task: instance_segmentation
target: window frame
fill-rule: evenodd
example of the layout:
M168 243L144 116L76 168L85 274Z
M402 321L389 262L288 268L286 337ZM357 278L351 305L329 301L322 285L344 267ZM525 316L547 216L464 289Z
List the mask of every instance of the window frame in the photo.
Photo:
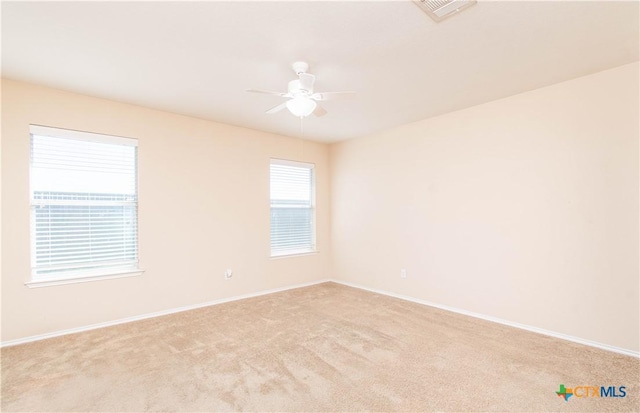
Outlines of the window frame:
M136 276L141 275L144 271L139 264L140 260L139 253L140 249L138 229L139 225L138 212L139 208L138 163L138 140L136 139L61 128L30 124L29 129L29 198L30 220L30 259L31 267L29 280L24 284L30 288L51 286ZM68 269L45 275L38 275L36 265L37 254L36 247L36 218L35 207L43 204L34 199L34 180L32 151L34 136L93 142L116 145L137 147L134 157L135 167L135 213L136 217L135 228L135 252L136 259L130 267L124 265L84 270L70 273ZM87 201L88 206L93 201Z
M277 259L308 255L312 255L318 253L317 244L317 219L316 196L316 165L313 163L297 161L279 158L270 158L269 167L269 185L270 239L269 245L270 253L270 259ZM271 234L271 219L273 204L271 197L271 187L272 183L271 174L271 166L273 165L290 166L309 169L311 171L310 198L309 208L311 211L311 244L310 248L304 248L282 252L278 252L274 253L273 248Z

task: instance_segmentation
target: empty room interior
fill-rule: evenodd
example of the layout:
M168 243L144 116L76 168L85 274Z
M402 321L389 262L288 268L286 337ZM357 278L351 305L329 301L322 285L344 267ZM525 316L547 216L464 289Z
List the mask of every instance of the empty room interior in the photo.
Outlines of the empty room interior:
M639 1L555 1L411 0L403 1L1 2L1 410L18 412L155 411L324 411L509 411L640 412L640 44Z

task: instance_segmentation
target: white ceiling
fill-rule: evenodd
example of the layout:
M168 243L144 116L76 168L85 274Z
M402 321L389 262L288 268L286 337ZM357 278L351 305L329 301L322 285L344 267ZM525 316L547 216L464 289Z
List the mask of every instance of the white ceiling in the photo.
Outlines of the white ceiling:
M289 65L295 60L307 60L316 79L316 91L357 91L356 99L323 103L329 114L321 118L309 117L304 120L304 138L328 142L339 141L526 91L639 60L639 2L580 1L530 2L522 1L482 2L441 23L435 23L410 1L364 2L344 1L314 2L2 2L2 75L6 77L187 115L292 136L300 136L300 121L285 110L270 116L263 112L281 102L279 97L246 93L247 88L286 90L286 83L295 77Z

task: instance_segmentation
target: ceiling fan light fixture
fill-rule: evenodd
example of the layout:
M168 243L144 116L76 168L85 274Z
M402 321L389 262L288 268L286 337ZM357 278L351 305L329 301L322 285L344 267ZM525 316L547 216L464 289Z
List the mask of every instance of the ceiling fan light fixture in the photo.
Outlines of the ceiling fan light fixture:
M317 106L317 104L314 100L304 97L296 97L291 99L286 102L286 106L289 111L294 115L298 117L304 117L308 116L313 113Z

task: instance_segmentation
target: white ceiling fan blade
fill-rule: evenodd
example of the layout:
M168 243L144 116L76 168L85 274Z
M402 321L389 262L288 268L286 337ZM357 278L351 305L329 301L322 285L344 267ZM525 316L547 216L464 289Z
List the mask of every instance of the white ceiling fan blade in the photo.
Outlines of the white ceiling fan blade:
M327 114L327 112L324 108L319 105L317 105L316 108L313 113L315 116L319 117L323 116Z
M287 97L288 93L271 91L255 89L247 89L246 92L256 93L272 95L283 97Z
M315 80L315 76L311 74L305 73L301 73L299 76L300 84L302 88L308 91L312 91Z
M265 113L270 114L272 114L278 112L286 107L286 103L287 103L286 101L266 111Z
M333 100L342 99L346 99L354 97L356 93L351 91L346 92L330 92L316 93L311 96L312 99L319 101Z

